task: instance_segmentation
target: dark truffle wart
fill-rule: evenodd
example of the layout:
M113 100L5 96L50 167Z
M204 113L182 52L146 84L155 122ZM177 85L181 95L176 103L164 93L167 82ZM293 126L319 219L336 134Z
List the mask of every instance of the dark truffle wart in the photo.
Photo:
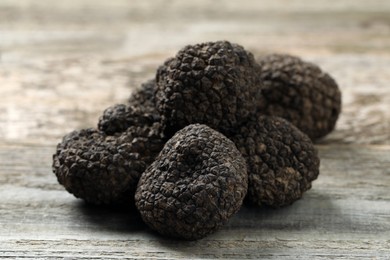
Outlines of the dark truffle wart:
M60 184L64 186L68 192L72 193L75 197L83 199L88 203L100 205L117 205L130 204L134 202L134 194L140 176L145 169L152 162L164 145L164 140L160 133L159 127L157 124L150 127L130 127L123 133L111 136L95 129L86 129L72 132L64 137L62 142L58 144L56 153L53 156L53 170Z
M246 199L249 202L258 206L282 207L288 205L301 198L304 192L311 188L312 181L316 179L319 173L320 160L310 138L289 122L281 118L264 116L260 116L251 120L245 125L241 127L236 135L231 138L245 158L248 166L248 193Z
M337 84L333 78L328 74L324 72L317 66L293 56L280 54L274 54L263 57L259 60L260 70L260 77L263 84L262 95L263 97L259 103L259 108L260 112L267 115L278 116L286 119L291 122L310 137L313 140L319 139L331 132L334 128L341 110L341 94Z
M247 192L247 176L245 160L235 146L234 143L218 132L204 125L195 124L186 127L176 133L166 144L157 158L141 176L135 196L136 205L144 221L153 229L164 235L191 240L199 239L214 232L220 227L227 222L231 215L238 211Z
M190 124L197 123L203 123L223 133L227 133L245 120L255 109L259 93L259 79L257 75L259 68L252 55L239 45L230 43L226 41L218 41L186 46L178 52L176 56L166 61L164 65L159 68L156 77L157 88L155 98L157 109L166 121L168 135L172 135L178 130Z
M133 126L150 126L162 120L154 104L154 100L153 98L155 86L155 81L152 80L145 83L131 95L127 103L125 104L118 104L107 108L99 119L98 125L98 129L110 135L117 133L120 133Z

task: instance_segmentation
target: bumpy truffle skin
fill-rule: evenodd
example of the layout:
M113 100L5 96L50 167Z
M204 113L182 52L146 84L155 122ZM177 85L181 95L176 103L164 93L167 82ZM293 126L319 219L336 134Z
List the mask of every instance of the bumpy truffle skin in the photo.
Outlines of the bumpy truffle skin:
M263 85L262 91L263 97L258 103L260 112L267 115L278 116L286 119L291 122L310 137L313 140L319 139L331 132L334 128L339 115L341 111L341 93L335 80L328 74L324 72L317 66L311 63L304 61L297 57L283 54L272 54L259 59L260 71L260 75Z
M111 136L95 129L86 129L72 132L64 137L61 143L58 144L56 153L53 156L53 170L60 184L64 186L68 192L72 193L75 197L83 199L89 203L99 205L121 205L134 203L134 195L137 184L141 174L154 159L162 148L164 144L164 140L161 135L158 124L148 127L130 127L123 133Z
M232 142L223 135L204 125L194 124L186 127L176 133L166 144L157 158L142 175L135 195L136 205L144 221L153 229L164 235L177 238L183 238L189 240L196 240L214 232L220 227L227 222L231 215L238 211L247 192L247 176L245 160Z
M248 193L246 199L249 203L259 206L281 207L288 205L301 198L304 192L311 188L312 181L316 179L319 173L320 160L310 138L289 122L281 118L265 116L260 116L251 120L239 129L237 134L231 138L235 143L247 162L248 170Z
M255 110L259 89L260 80L257 75L259 68L252 55L241 46L224 41L218 41L186 46L178 52L176 56L166 61L157 72L156 79L157 88L155 99L157 108L167 123L166 133L173 134L178 130L190 124L197 123L205 124L224 133L240 124Z
M161 121L160 115L156 109L154 102L154 98L155 80L150 80L144 84L132 94L126 104L118 104L107 108L99 119L98 125L98 129L110 135L122 132L132 126L140 126L138 125L148 126Z

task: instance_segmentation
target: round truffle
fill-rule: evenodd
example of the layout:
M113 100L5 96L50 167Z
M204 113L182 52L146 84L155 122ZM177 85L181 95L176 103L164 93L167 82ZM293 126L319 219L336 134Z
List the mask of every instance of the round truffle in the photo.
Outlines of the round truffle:
M309 137L302 132L289 122L281 118L265 116L260 116L250 120L238 130L237 134L231 138L234 142L247 161L248 171L248 193L245 201L260 206L280 207L288 205L301 198L304 192L311 188L312 181L316 179L319 173L319 169L320 161L316 150Z
M107 108L99 119L98 125L98 129L110 135L122 132L133 126L150 126L161 121L161 118L154 104L153 95L156 81L152 80L145 83L131 95L127 103L125 104L118 104Z
M319 139L331 132L334 128L341 110L341 93L335 80L328 74L322 71L319 67L312 63L306 62L297 57L280 54L272 54L259 59L260 71L260 77L263 86L262 93L262 98L259 103L259 109L262 114L281 117L290 121L313 140Z
M247 174L245 160L232 142L220 133L204 125L194 124L186 127L179 131L167 142L157 158L141 176L135 196L136 205L144 221L153 229L164 235L191 240L199 239L214 232L225 223L234 213L238 211L247 192Z
M121 205L134 203L134 194L140 176L145 169L152 162L164 145L164 139L160 133L158 124L155 124L150 127L130 127L123 133L111 136L95 129L86 129L72 132L64 137L61 143L58 144L56 152L53 156L53 170L60 184L64 186L68 192L72 193L75 197L83 199L88 203L100 205Z
M224 133L237 126L255 111L259 93L259 79L257 75L259 68L252 55L239 45L230 43L226 41L216 41L187 46L180 50L175 57L168 60L159 69L156 76L157 88L155 98L157 109L166 121L166 129L167 135L172 135L178 130L190 124L197 123L205 124Z

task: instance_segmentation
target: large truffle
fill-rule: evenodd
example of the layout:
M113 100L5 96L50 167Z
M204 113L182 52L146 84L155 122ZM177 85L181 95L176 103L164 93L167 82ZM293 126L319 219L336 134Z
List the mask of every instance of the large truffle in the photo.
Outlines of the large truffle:
M111 136L95 129L86 129L72 132L64 137L61 143L58 144L56 152L53 156L53 170L60 184L64 186L66 190L75 196L93 204L118 205L128 204L132 203L137 183L141 174L154 159L162 148L164 144L164 139L160 132L160 128L158 124L154 124L149 127L129 127L125 132Z
M199 239L215 231L229 220L231 215L239 210L247 190L247 176L245 160L235 146L234 143L218 132L204 125L195 124L186 127L176 133L166 144L157 158L143 174L139 182L135 197L137 207L144 221L153 229L164 235L191 240Z
M218 41L186 46L180 50L175 57L168 60L159 69L156 76L157 89L155 98L157 109L166 121L167 127L166 132L172 135L178 130L192 123L203 123L223 133L227 132L241 123L255 110L259 92L259 79L257 75L259 69L252 55L239 45L230 43L226 41Z
M282 207L291 204L302 196L305 191L311 188L311 182L316 179L319 173L319 167L320 161L316 150L308 136L303 133L293 125L282 118L265 116L259 116L250 120L238 130L237 134L231 137L246 160L248 167L248 192L246 200L251 203L260 206Z
M134 126L150 126L162 120L154 104L154 97L155 81L151 80L141 85L141 88L135 90L130 97L126 104L119 104L108 107L103 113L103 115L99 118L98 127L101 131L111 135L117 133L123 132L128 128Z
M259 74L263 84L262 94L263 98L258 102L260 112L267 115L283 117L292 123L305 133L313 140L323 137L333 130L341 110L341 94L337 84L333 78L328 74L322 71L319 67L312 63L306 62L297 57L280 54L271 54L260 59L259 64L261 68Z

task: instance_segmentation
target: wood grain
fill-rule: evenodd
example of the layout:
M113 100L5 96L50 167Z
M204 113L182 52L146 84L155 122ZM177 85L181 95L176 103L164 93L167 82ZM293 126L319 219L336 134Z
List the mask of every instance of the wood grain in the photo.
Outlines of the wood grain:
M251 259L390 259L390 16L390 2L385 0L362 1L342 0L337 2L300 0L287 3L283 0L269 1L246 0L240 1L132 1L118 0L114 1L72 0L53 3L47 0L2 0L0 6L0 258L77 259L111 258L162 259L200 258ZM276 210L245 207L219 232L197 242L185 242L163 238L148 229L136 213L88 206L65 191L57 182L51 170L52 153L63 135L74 129L96 126L98 118L106 107L124 101L137 86L154 76L156 68L166 59L186 44L218 39L227 39L242 44L257 57L270 52L287 52L316 63L335 77L343 93L343 110L335 131L317 144L321 159L320 177L302 199L291 206Z

